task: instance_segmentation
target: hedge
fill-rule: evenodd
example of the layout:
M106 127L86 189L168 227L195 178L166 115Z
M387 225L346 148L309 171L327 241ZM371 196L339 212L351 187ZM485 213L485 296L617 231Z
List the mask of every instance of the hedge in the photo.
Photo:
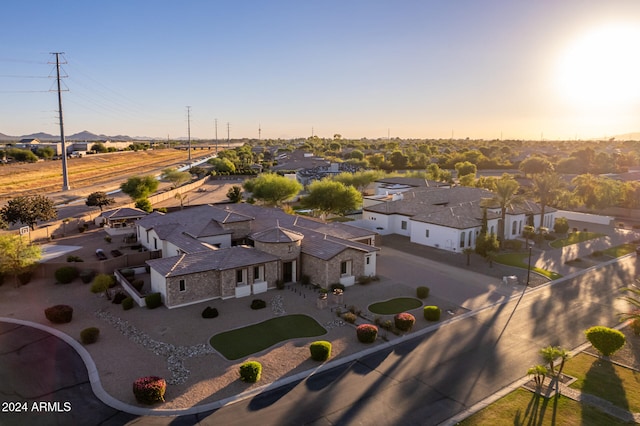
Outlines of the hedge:
M309 348L311 357L313 360L323 362L330 358L332 349L332 344L327 341L316 341L311 343Z
M430 289L429 287L423 286L419 286L416 290L417 297L421 299L425 299L429 297Z
M259 362L255 361L248 361L240 365L239 369L240 375L240 379L245 382L254 383L260 380L261 376L262 366Z
M59 268L54 272L54 276L57 282L62 284L66 284L70 283L79 276L79 272L77 268L73 266L66 266Z
M95 272L91 270L84 270L79 273L80 280L85 284L91 283L95 275Z
M133 298L129 297L126 297L122 302L122 306L123 310L129 310L133 308L134 306L134 302Z
M261 299L254 299L251 303L251 309L255 310L260 309L266 308L267 305L265 301Z
M218 310L209 306L207 306L202 312L201 314L202 318L216 318L219 314Z
M597 350L602 353L603 356L609 356L613 354L623 347L626 341L626 338L624 334L618 330L602 326L595 326L586 330L585 333L587 339L593 346Z
M161 306L162 302L161 293L157 292L158 293L152 293L146 296L145 297L145 303L147 308L150 309L154 309Z
M164 402L164 396L166 389L166 382L163 378L155 376L148 376L137 379L133 384L133 392L136 399L139 403L141 403L150 405L159 402Z
M44 313L47 319L51 322L55 324L69 323L72 319L73 309L71 306L65 305L56 305L45 309Z
M411 330L415 323L415 318L412 314L404 312L405 313L399 313L394 316L394 324L397 329L401 331L406 332Z
M369 324L362 324L357 327L356 330L358 340L363 343L373 343L377 337L378 329L375 325Z
M428 321L437 321L439 320L441 315L441 311L439 307L435 306L425 306L423 309L424 318Z
M90 327L81 331L80 335L81 341L84 344L90 344L95 343L98 339L100 331L98 328L94 327Z

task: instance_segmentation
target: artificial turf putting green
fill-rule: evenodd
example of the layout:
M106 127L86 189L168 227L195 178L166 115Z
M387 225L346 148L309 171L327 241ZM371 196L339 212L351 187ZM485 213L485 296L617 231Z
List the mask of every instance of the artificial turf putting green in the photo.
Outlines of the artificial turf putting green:
M418 299L414 298L395 298L390 300L376 303L369 305L368 309L373 313L380 315L390 315L408 311L409 310L418 308L422 306L422 301Z
M279 317L244 327L216 334L210 340L211 346L229 360L235 360L266 349L279 342L294 338L319 336L327 333L326 329L321 326L316 320L306 315L296 314Z

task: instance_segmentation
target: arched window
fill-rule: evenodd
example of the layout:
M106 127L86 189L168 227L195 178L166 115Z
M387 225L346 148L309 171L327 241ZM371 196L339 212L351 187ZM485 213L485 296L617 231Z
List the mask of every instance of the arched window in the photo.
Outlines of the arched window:
M460 235L460 248L463 248L465 245L465 233L463 230Z

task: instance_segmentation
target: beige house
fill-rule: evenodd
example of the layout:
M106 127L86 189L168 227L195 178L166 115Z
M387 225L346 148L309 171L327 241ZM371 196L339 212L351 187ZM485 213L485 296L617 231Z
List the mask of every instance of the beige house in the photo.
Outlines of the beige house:
M336 282L346 286L353 285L359 276L372 276L376 274L376 253L379 249L374 246L376 233L341 223L326 223L300 216L286 214L279 209L261 207L248 204L228 204L224 205L203 205L168 214L154 212L136 222L138 241L149 250L155 252L154 259L147 261L150 270L152 291L161 293L165 305L170 308L177 307L212 299L242 297L262 293L275 288L278 282L298 282L305 277L312 284L325 288Z

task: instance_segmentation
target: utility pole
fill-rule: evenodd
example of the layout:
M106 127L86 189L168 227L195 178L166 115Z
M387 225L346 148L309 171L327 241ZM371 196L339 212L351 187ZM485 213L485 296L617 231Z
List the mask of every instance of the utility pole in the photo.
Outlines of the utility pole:
M230 124L231 123L227 122L227 147L229 150L230 146Z
M188 126L188 160L190 163L191 159L191 143L190 124L190 111L191 107L190 106L186 106L187 110Z
M65 139L63 117L61 80L60 67L61 64L59 56L64 54L64 52L51 52L51 54L55 55L56 59L55 66L56 64L58 102L59 110L59 117L60 135L62 155L62 169L63 181L62 190L67 191L71 189L68 179L67 160L66 143Z
M214 120L215 124L215 146L216 156L218 152L218 120L217 118Z
M258 131L259 133L258 142L262 141L261 140L261 126L259 122L259 126Z

